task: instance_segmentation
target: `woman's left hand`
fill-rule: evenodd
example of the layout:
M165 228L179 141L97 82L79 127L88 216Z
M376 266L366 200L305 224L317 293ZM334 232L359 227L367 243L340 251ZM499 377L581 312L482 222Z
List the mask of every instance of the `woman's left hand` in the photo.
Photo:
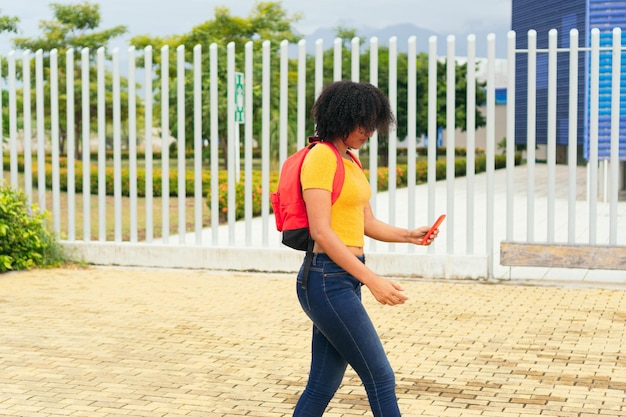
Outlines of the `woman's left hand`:
M430 226L423 226L412 230L408 230L408 242L418 245L422 245L427 246L431 244L435 240L439 233L439 229L436 229L432 235L428 239L425 243L421 244L424 237L428 232L430 230Z

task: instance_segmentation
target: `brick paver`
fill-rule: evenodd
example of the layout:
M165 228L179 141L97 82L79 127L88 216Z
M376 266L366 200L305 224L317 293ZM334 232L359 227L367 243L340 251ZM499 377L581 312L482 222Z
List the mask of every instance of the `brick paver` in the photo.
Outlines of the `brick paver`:
M306 380L309 356L310 325L296 301L294 277L272 275L192 271L139 270L94 268L23 272L0 275L0 416L228 416L289 416ZM402 282L410 299L406 305L391 308L378 305L365 289L365 302L378 328L396 372L399 398L404 416L496 416L500 417L626 415L626 339L626 291L619 288L544 287L466 282L429 282L414 280ZM326 415L330 417L371 416L363 390L353 371L348 372Z

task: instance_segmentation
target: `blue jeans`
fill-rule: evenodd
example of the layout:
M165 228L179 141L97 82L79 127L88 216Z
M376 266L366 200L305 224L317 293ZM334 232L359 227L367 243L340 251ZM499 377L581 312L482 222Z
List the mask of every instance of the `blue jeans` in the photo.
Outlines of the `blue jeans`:
M307 288L302 288L302 267L298 276L297 292L300 303L304 311L313 322L312 353L311 368L307 385L296 406L293 417L318 417L322 415L341 383L348 364L355 370L364 385L374 417L395 417L400 416L395 390L395 377L377 333L361 301L361 283L336 264L325 254L314 254L309 272ZM366 262L364 257L359 257L362 263Z

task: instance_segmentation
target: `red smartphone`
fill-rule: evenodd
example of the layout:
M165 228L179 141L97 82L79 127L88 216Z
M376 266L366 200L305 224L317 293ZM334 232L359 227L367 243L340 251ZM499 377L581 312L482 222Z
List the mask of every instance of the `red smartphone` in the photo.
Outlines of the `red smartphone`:
M445 214L441 214L429 230L422 240L421 243L423 245L425 244L434 232L439 226L442 223L446 216Z

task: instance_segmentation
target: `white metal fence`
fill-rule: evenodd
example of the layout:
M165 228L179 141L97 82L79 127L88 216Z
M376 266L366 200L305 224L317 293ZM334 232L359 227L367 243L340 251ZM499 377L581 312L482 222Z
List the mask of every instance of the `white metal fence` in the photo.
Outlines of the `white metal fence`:
M44 68L43 51L12 51L5 58L9 72L2 75L9 100L0 105L9 114L0 123L9 126L9 135L0 151L0 172L8 185L23 189L32 200L36 190L51 189L51 203L45 193L38 191L35 203L52 213L53 228L67 246L91 263L277 271L294 271L302 255L280 246L269 204L271 135L279 136L279 157L282 162L288 154L288 117L297 119L297 146L303 146L306 135L306 42L298 44L297 85L289 85L288 42L280 44L280 66L276 75L270 64L271 44L265 41L260 52L245 44L245 67L235 68L235 44L227 45L227 90L218 91L218 46L213 44L207 52L195 46L192 62L186 62L184 46L176 49L176 84L170 84L169 48L143 50L144 66L137 69L134 48L124 53L114 49L110 63L103 49L66 52L66 91L59 91L58 52L50 51L49 67ZM621 92L619 59L614 59L611 151L608 165L597 159L597 118L599 34L594 30L590 49L578 48L577 31L570 34L572 48L559 48L551 40L549 50L515 50L516 33L508 34L508 104L506 121L495 119L495 35L483 40L467 37L467 173L455 179L455 66L447 69L446 181L435 181L436 140L428 141L428 180L426 185L415 185L416 144L415 121L417 94L437 95L437 60L455 61L455 37L446 38L447 56L437 56L438 38L428 39L428 91L416 91L416 37L408 39L407 109L398 109L398 39L390 38L388 79L379 79L378 38L369 39L371 83L386 86L394 112L407 112L408 188L396 188L397 134L393 130L389 136L389 191L377 192L377 136L372 137L368 148L374 212L385 221L410 228L433 221L443 211L448 215L438 242L428 249L368 242L368 251L373 267L382 273L457 278L483 278L503 275L498 262L499 241L508 240L624 245L626 225L624 204L618 200L624 173L619 161L619 103ZM515 124L527 125L529 134L535 130L534 65L537 54L547 54L550 70L548 82L551 90L556 88L556 54L568 51L571 57L571 80L577 79L577 54L587 51L591 57L591 158L582 176L577 157L576 118L571 118L567 166L556 166L555 118L549 116L546 164L536 164L534 135L530 134L526 165L515 167ZM228 95L227 140L230 156L239 152L239 127L235 122L235 71L242 71L246 80L253 80L253 67L260 62L262 73L261 85L244 84L243 164L229 157L227 182L219 184L218 165L219 118L218 95ZM487 42L486 109L486 174L475 174L475 127L476 41ZM163 146L160 167L162 174L161 235L155 236L153 181L153 131L158 128L163 145L170 139L170 88L175 89L177 155L170 158L168 146ZM528 119L515 119L515 55L521 53L529 55ZM341 79L343 42L335 41L333 69L324 68L322 41L316 43L315 66L315 93L321 91L324 71L332 71L334 79ZM202 186L202 122L210 123L211 200L205 204ZM67 130L67 193L61 194L59 119L66 118L68 126L82 125L82 138L74 137L72 128ZM253 139L261 149L262 215L252 218ZM496 150L495 124L506 122L507 168L497 173L493 167ZM280 120L276 133L270 129L270 80L280 80ZM187 142L193 142L194 195L185 195L186 162L183 156ZM243 221L235 220L235 189L240 165L245 189L245 215ZM129 198L122 199L122 137L128 140ZM353 39L351 46L351 78L358 81L360 65L360 39ZM138 163L145 167L145 213L138 213ZM97 84L97 129L92 132L89 82ZM74 153L78 138L86 143L97 136L97 159L93 160L88 146L82 147L82 156L75 161ZM172 208L169 189L170 161L178 175L177 206ZM436 106L432 99L428 105L428 137L437 138ZM228 187L227 221L220 226L219 186ZM253 88L262 90L261 119L253 120ZM83 236L76 236L76 206L82 200ZM113 168L114 196L108 200L106 194L107 169ZM112 125L113 158L106 159L107 123ZM193 88L193 114L186 116L185 89ZM162 72L155 82L152 56L160 52ZM114 239L106 239L107 214L113 211ZM170 212L177 212L178 232L170 237ZM46 184L45 156L51 156L52 184ZM287 107L289 89L297 89L297 108ZM82 164L82 189L76 189L75 163ZM615 34L614 58L622 55L620 29ZM211 78L209 96L201 90L203 72ZM121 72L128 74L127 93L122 94ZM123 219L129 219L129 238L123 241ZM97 211L98 232L93 236L90 221ZM185 117L193 117L193 132L185 131ZM74 60L80 60L80 79L74 79ZM153 117L154 102L161 102L160 119ZM261 125L261 138L253 138L253 123ZM577 99L570 100L570 115L576 115ZM193 209L193 226L188 226L186 210ZM74 97L74 86L80 80L82 96ZM138 161L137 146L145 148L145 159ZM34 88L35 112L31 114L31 84ZM210 67L202 68L202 55L208 54ZM97 165L97 180L90 177L90 166ZM210 225L203 225L203 216L210 208ZM598 184L609 184L599 200ZM582 186L587 188L582 201L576 190ZM570 96L581 94L572 81ZM548 104L550 116L556 111L551 97ZM107 109L107 93L112 95L112 107ZM49 83L50 97L44 97L44 86ZM146 217L144 229L140 230L139 217ZM569 190L565 198L559 193L564 185ZM122 58L127 58L128 68L121 68ZM202 111L204 101L209 101L209 111ZM91 69L94 58L97 69L95 77ZM2 162L8 150L9 167ZM68 199L62 211L61 197ZM65 215L67 228L60 227ZM104 75L110 68L112 80ZM49 106L48 121L43 111ZM142 118L136 115L140 105Z

